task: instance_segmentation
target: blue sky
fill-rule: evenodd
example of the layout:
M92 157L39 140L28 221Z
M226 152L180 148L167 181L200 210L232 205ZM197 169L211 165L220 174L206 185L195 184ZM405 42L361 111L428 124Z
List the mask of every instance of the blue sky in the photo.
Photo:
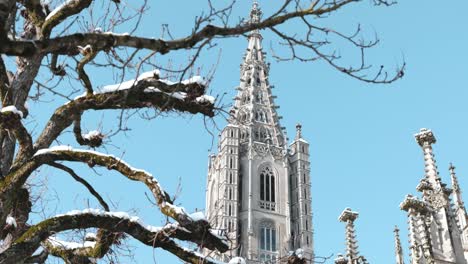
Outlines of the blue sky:
M348 207L361 212L356 224L361 253L372 263L387 264L394 263L393 226L399 225L406 257L408 253L405 212L399 210L399 204L407 193L416 193L415 187L424 173L422 152L412 137L422 127L432 128L438 141L434 148L441 177L448 183L448 164L453 161L462 187L468 190L467 136L468 96L468 71L467 1L456 0L445 4L419 0L401 0L399 4L388 8L372 6L369 1L347 7L319 23L349 32L360 22L369 37L377 31L381 44L369 53L369 59L377 65L384 64L392 69L404 58L408 65L404 79L389 85L370 85L350 78L332 69L323 62L303 63L297 61L277 63L271 56L270 44L279 41L268 32L264 32L264 46L271 63L270 80L276 87L273 91L277 98L283 126L287 127L289 135L294 135L295 123L302 122L304 136L310 143L312 187L316 255L327 256L344 251L344 226L336 220L343 209ZM214 139L209 132L217 134L218 130L205 127L203 117L172 114L150 121L134 118L130 122L133 130L112 140L114 145L100 151L123 155L124 159L135 167L150 171L170 193L175 193L180 181L181 191L176 200L190 211L204 208L207 155L216 150L211 146ZM80 173L95 184L97 189L121 211L136 209L135 213L150 225L161 225L164 220L158 210L145 197L145 188L116 174L101 170L102 175L94 176L92 171L84 166L77 168ZM219 64L209 90L212 95L225 95L222 102L229 103L239 82L239 66L247 44L244 37L218 41L218 46L202 54L198 64L205 72L215 65L219 55ZM191 1L173 0L152 4L149 16L144 19L139 34L149 36L160 36L160 24L169 23L175 36L182 36L190 32L194 16L204 9L205 1ZM60 196L60 206L48 210L60 213L73 209L97 206L95 202L86 200L84 190L68 177L50 169L43 169L41 179L48 179L50 197ZM154 251L136 243L131 243L135 248L135 263L180 263L175 258L158 250ZM85 129L93 130L102 121L105 130L115 125L115 113L99 113L85 114ZM252 1L240 1L233 17L247 16ZM31 107L39 121L49 116L51 110L34 103ZM96 73L93 80L102 84L112 82L112 77ZM353 60L352 50L346 45L337 44L336 48ZM273 11L272 1L261 0L260 4L267 15ZM187 57L184 53L170 54L176 63ZM214 117L219 128L226 124L222 117ZM285 30L294 30L295 23L281 27Z

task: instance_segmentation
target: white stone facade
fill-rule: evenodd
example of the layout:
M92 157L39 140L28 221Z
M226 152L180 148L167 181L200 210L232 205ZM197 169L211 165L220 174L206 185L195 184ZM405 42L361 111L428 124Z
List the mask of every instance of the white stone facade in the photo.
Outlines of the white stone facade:
M436 143L436 139L432 131L427 129L423 129L415 135L416 141L421 148L424 156L425 175L416 188L421 194L421 198L409 194L400 205L401 209L408 213L408 223L410 251L409 264L468 264L468 234L467 213L462 199L461 190L455 172L455 168L451 163L449 169L453 188L449 188L441 181L433 152L432 145ZM359 254L353 223L358 214L347 209L343 213L339 220L347 223L346 238L347 252L345 256L339 255L335 260L335 264L363 264L368 262L363 256ZM395 248L396 264L405 264L405 259L401 245L398 228L395 226Z
M248 263L277 263L295 250L301 248L309 264L313 262L313 235L309 151L309 144L302 137L300 124L296 128L297 134L292 144L288 146L285 133L279 122L281 118L277 112L268 78L269 66L265 61L261 43L262 37L258 31L250 33L247 51L241 66L241 81L228 124L219 135L218 154L210 156L206 198L206 214L213 227L227 233L230 239L231 251L216 257L225 261L235 256L240 256L246 259ZM251 21L257 21L262 13L255 3L251 13Z

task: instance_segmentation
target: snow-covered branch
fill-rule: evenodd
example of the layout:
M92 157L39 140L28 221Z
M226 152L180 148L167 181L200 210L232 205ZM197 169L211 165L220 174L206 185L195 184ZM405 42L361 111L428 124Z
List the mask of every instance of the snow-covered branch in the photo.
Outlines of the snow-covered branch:
M193 233L176 224L168 224L163 227L156 227L144 224L138 217L131 216L124 212L107 212L96 209L86 209L81 211L77 210L45 220L31 227L8 249L0 255L0 263L16 263L33 254L43 242L45 247L49 249L51 253L59 255L64 253L64 251L72 255L92 257L100 256L100 248L95 246L96 242L86 241L80 242L68 242L57 238L55 234L65 231L75 229L98 228L104 229L113 232L123 232L133 237L145 245L166 250L174 254L183 260L194 263L204 257L197 253L186 249L177 244L174 239L189 241L210 249L215 249L219 248L214 244L206 243L201 234ZM209 260L204 263L214 263Z
M71 16L79 13L83 10L89 7L93 0L67 0L61 4L51 11L46 17L42 27L43 34L48 36L53 27L57 25L65 19Z
M57 109L50 119L48 123L34 145L35 149L47 148L60 134L64 130L71 125L73 121L80 117L84 111L91 110L128 109L151 108L155 108L161 111L173 111L188 112L194 114L200 113L204 115L212 117L214 114L214 98L205 95L206 84L199 78L192 80L181 82L171 83L166 80L161 80L156 72L152 71L144 74L136 80L132 80L104 87L100 90L91 95L81 96Z

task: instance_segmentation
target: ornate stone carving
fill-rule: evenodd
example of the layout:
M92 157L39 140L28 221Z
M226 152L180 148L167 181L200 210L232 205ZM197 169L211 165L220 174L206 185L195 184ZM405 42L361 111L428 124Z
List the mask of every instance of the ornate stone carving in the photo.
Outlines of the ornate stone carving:
M267 145L263 144L254 143L253 146L253 150L258 154L261 156L265 156L268 152L269 147Z
M443 208L447 206L447 201L444 194L439 192L437 193L432 193L430 194L425 197L427 202L435 209L438 209Z
M283 155L283 150L280 148L279 148L274 147L270 148L271 153L276 160L282 159Z

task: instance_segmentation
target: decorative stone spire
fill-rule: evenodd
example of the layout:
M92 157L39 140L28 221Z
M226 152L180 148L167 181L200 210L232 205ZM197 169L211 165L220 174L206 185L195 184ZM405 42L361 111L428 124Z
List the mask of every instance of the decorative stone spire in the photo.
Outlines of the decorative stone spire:
M399 235L399 231L400 231L396 225L394 230L395 236L395 246L396 260L396 264L404 264L403 251Z
M253 23L259 23L262 15L262 12L257 1L254 1L253 4L250 14L250 22Z
M296 135L295 139L297 140L302 138L302 126L299 122L296 126Z
M355 231L354 222L358 217L358 213L353 211L349 208L346 208L341 214L339 217L339 221L342 222L346 223L346 238L347 256L349 263L354 263L353 261L359 258L358 244L356 238Z
M265 62L265 53L262 47L262 37L259 30L253 30L248 37L248 47L241 65L241 74L240 83L234 105L231 111L232 115L230 122L231 124L240 125L244 136L241 140L266 143L269 143L274 146L285 146L285 136L282 130L279 122L280 118L276 111L277 107L274 102L274 97L271 91L272 87L269 82L269 64ZM262 13L257 2L254 2L250 15L250 19L249 23L259 23Z
M421 147L423 151L424 155L425 165L425 177L427 181L431 184L434 189L440 189L441 187L440 180L433 152L432 145L436 143L436 139L431 130L424 128L422 128L419 133L414 135L417 142Z
M463 209L465 208L464 203L462 199L461 190L458 181L455 171L455 168L451 162L449 168L452 184L452 190L453 200L456 208L454 209Z

